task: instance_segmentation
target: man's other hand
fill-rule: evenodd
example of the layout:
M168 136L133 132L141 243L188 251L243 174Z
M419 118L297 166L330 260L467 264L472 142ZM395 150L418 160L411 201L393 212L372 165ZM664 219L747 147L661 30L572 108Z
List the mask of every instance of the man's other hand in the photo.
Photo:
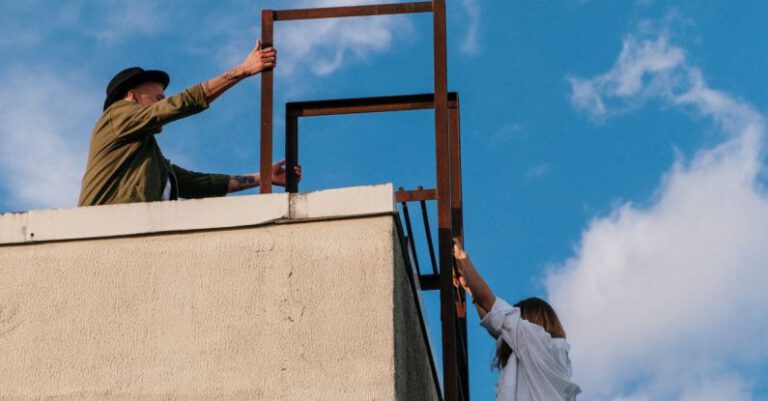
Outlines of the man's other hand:
M286 161L282 160L272 166L272 182L274 185L283 186L283 188L286 184L286 174L285 165ZM301 178L301 167L302 166L298 165L293 168L297 178L297 182L300 182Z

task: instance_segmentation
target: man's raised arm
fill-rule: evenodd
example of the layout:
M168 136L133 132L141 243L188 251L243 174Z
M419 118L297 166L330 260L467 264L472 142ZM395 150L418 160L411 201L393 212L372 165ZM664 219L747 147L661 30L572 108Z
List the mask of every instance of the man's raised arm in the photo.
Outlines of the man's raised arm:
M220 75L201 84L205 95L206 101L210 103L227 90L245 78L255 75L264 70L269 68L273 68L276 64L276 53L275 49L271 47L262 50L260 39L255 47L241 63Z

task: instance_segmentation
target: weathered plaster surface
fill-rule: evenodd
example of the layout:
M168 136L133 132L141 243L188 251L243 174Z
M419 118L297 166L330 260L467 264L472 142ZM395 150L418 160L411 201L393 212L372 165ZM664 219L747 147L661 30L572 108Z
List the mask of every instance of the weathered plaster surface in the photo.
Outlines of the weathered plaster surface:
M59 241L8 243L0 246L0 400L396 400L437 400L415 304L401 256L396 246L397 236L392 214L380 213L391 200L391 186L385 191L376 187L358 190L379 192L356 195L372 208L358 208L353 216L323 214L321 207L311 205L313 194L305 195L304 218L324 218L244 227L222 225L203 231L155 230L175 224L162 214L145 233L121 237L110 236ZM204 208L210 215L221 215L228 202ZM262 201L257 195L244 207L257 214ZM288 195L263 197L268 213L274 213L272 202ZM342 195L336 202L358 202ZM201 213L199 209L171 213Z

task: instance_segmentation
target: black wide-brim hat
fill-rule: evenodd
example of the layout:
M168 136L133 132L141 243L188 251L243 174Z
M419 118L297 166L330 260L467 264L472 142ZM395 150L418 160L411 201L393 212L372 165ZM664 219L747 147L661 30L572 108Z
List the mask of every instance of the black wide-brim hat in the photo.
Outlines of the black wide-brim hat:
M106 91L106 97L104 105L104 111L113 103L123 98L129 90L141 84L148 82L156 82L162 84L165 90L170 82L170 77L166 72L158 70L145 70L140 67L130 67L121 71L114 76L107 86Z

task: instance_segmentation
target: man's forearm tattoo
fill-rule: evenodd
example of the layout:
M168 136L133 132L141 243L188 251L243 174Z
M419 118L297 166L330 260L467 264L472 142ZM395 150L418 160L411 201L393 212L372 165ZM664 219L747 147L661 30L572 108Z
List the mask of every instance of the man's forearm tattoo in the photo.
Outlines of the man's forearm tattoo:
M227 71L219 76L218 78L224 81L223 87L216 89L222 91L231 85L232 85L241 79L241 77L238 73L231 71ZM208 95L214 94L214 90L211 87L211 81L207 81L202 84L203 91ZM221 84L216 86L219 87L223 85Z
M230 71L228 71L221 75L221 79L222 78L227 81L235 81L239 79L239 76L236 74Z
M257 182L254 176L243 176L237 175L233 177L237 182L240 187L248 186L252 186L256 184Z

